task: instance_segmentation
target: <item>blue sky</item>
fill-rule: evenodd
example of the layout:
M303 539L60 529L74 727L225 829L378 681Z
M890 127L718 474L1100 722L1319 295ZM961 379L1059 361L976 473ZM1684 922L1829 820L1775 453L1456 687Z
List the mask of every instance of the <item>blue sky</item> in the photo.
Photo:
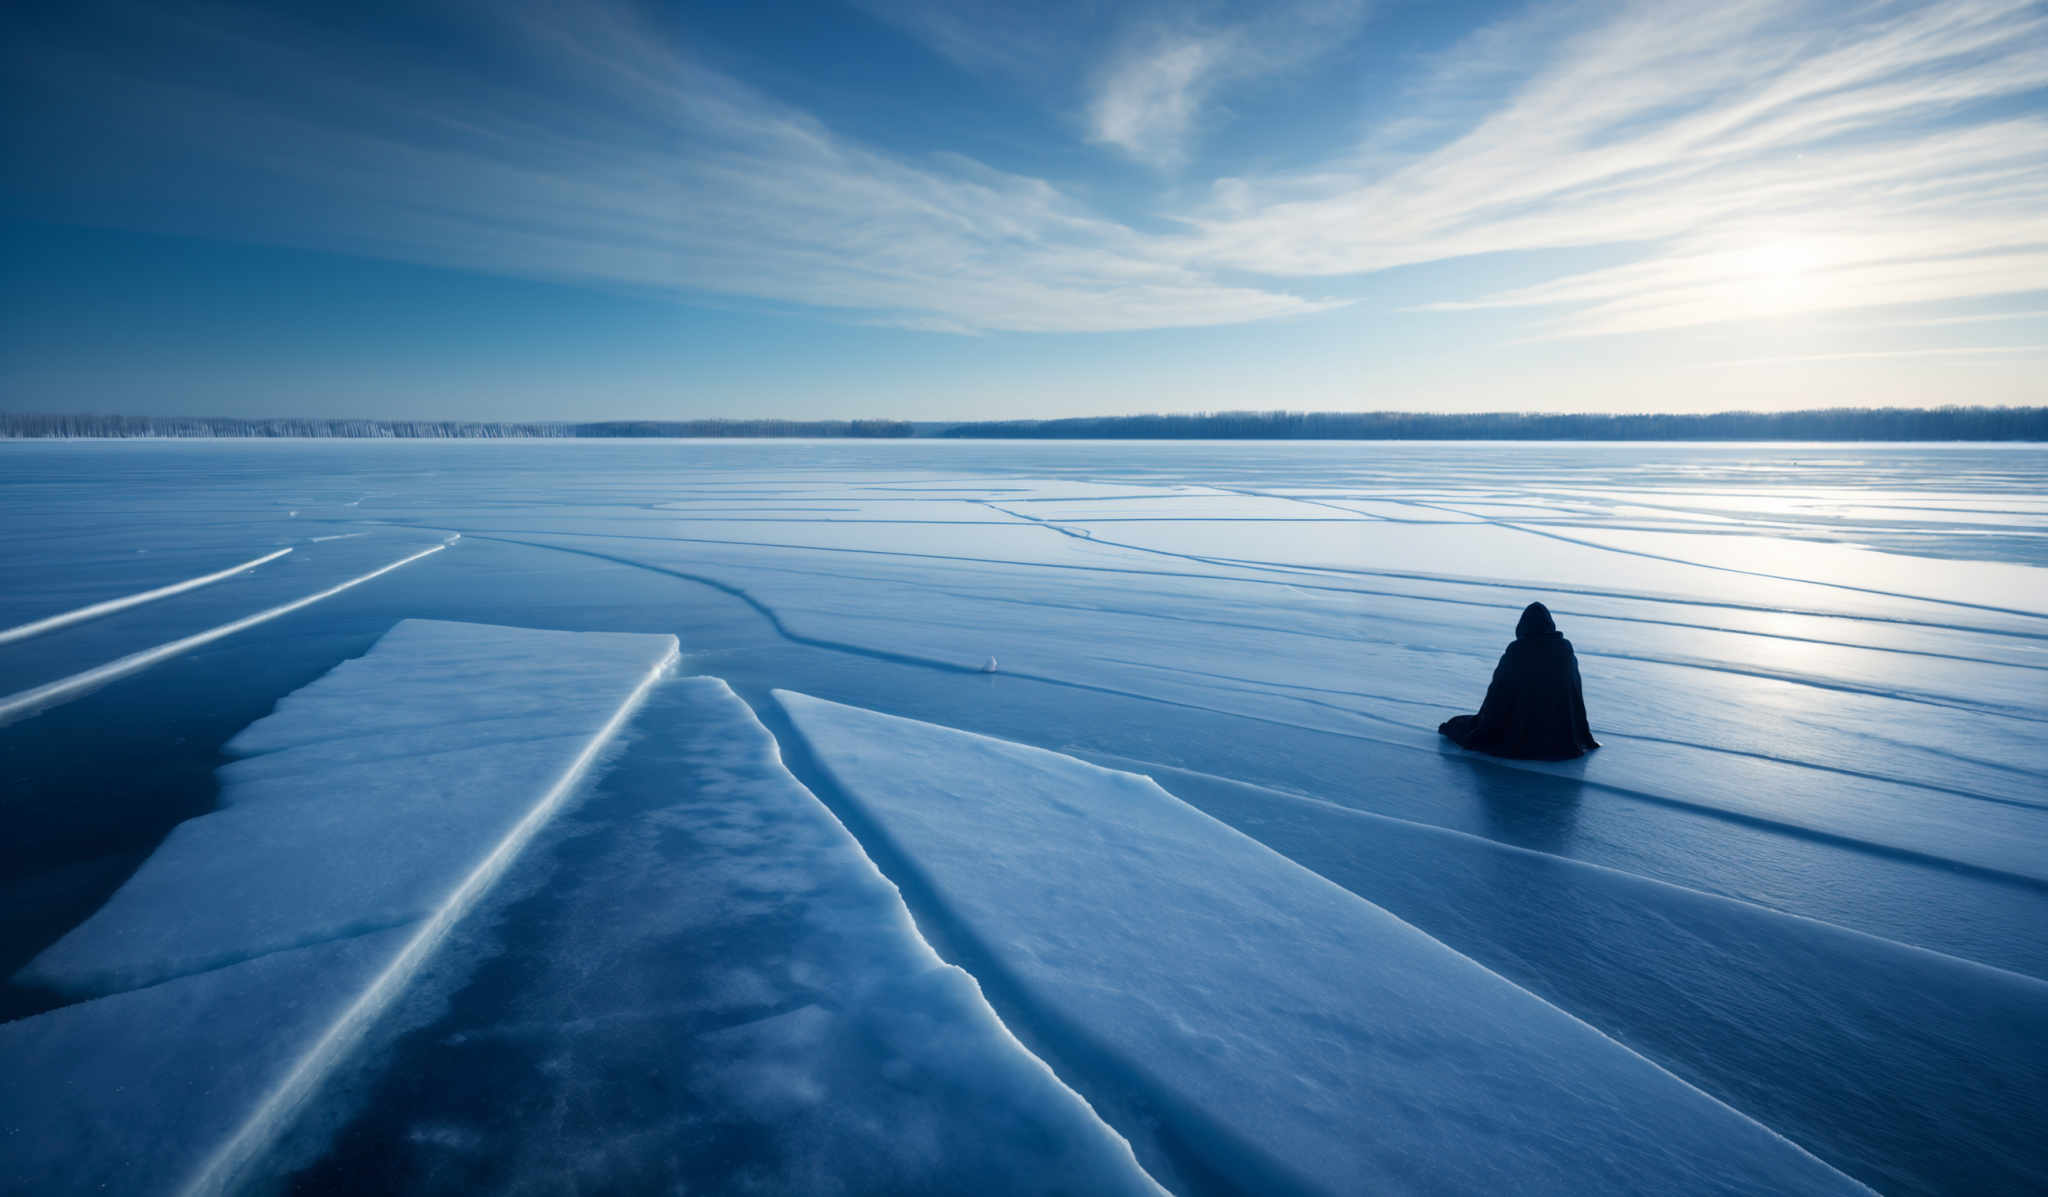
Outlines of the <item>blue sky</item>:
M989 4L887 0L717 7L589 0L334 4L25 2L0 17L6 120L0 139L0 405L9 409L516 419L728 416L994 418L1198 409L1651 410L2048 401L2048 6L2040 3L1542 3Z

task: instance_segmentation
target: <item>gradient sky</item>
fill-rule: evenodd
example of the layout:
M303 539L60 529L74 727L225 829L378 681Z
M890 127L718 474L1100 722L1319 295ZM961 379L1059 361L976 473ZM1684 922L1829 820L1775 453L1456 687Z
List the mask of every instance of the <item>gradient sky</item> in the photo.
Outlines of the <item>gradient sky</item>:
M448 418L818 417L997 418L1222 408L1643 411L1855 405L2048 403L2048 3L1488 3L1324 0L1250 5L889 0L706 6L592 0L320 4L12 0L1 17L0 406L8 410Z

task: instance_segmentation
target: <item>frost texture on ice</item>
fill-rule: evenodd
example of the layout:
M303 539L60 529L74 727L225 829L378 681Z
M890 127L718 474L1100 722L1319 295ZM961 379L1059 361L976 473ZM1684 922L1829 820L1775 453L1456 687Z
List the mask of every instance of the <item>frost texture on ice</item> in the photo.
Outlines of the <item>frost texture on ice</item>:
M1211 776L1097 755L1097 763L1151 775L1171 792L1611 1035L1886 1194L2048 1191L2038 1144L2040 1111L2048 1108L2048 983L1811 920L1593 865Z
M1163 1143L1250 1192L1412 1191L1785 1193L1860 1192L1861 1187L1758 1124L1383 911L1164 793L1154 782L1038 749L778 691L776 697L844 795L904 859L916 884L1016 991L1036 1023L1075 1058L1093 1059L1158 1119Z
M1128 1145L1000 1024L971 976L941 960L920 936L899 894L828 810L783 766L775 739L720 679L690 677L657 685L636 717L628 743L572 811L550 825L450 941L451 954L489 956L492 984L472 987L438 1022L400 1040L349 1136L350 1151L389 1161L385 1186L421 1196L522 1191L537 1179L580 1193L746 1192L784 1194L1158 1195Z
M231 752L264 755L223 769L223 809L183 823L99 911L33 960L18 979L78 997L131 989L278 951L425 918L530 815L619 711L677 651L673 637L529 630L409 619L382 638L375 649L297 692L231 742ZM388 738L400 734L422 755L389 757ZM293 772L302 757L312 772Z
M403 948L412 931L402 928L272 954L220 969L68 1006L0 1026L0 1191L11 1193L162 1193L179 1191L337 1022Z
M370 651L287 698L234 742L236 751L267 754L227 781L226 809L184 822L101 909L17 973L15 980L88 1000L9 1024L0 1040L0 1073L11 1078L0 1114L10 1135L39 1124L54 1105L77 1125L137 1121L115 1139L154 1159L146 1173L115 1172L116 1189L218 1188L252 1157L563 799L678 652L673 636L545 631L412 619L395 627ZM38 1188L84 1189L118 1158L89 1136L53 1135ZM446 746L429 756L390 758L388 735L403 730ZM292 757L303 752L320 763L319 773L292 772Z
M1498 526L1414 528L1361 518L1349 526L1236 524L1194 519L1161 523L1211 553L1243 534L1275 560L1349 562L1328 572L1260 569L1151 549L1125 525L1101 524L1093 541L1034 526L1036 541L1008 529L813 525L804 529L698 524L677 539L533 537L742 590L796 641L970 673L993 655L1003 675L1321 730L1406 750L1437 753L1437 723L1476 704L1523 603L1543 597L1579 650L1595 736L1622 749L1543 769L1598 785L1624 799L1665 804L1912 859L2035 882L2048 880L2048 811L2041 808L2040 670L1977 622L2041 626L2043 621L1862 592L1889 579L1836 571L1826 585L1772 581L1617 553ZM1470 568L1543 564L1529 582L1448 582L1399 572L1400 564L1471 550ZM1736 600L1730 586L1751 584L1784 592ZM1542 579L1569 568L1576 586L1543 590ZM2048 569L2006 566L2048 587ZM1625 596L1659 589L1667 596L1654 603ZM1865 609L1863 617L1800 613Z
M287 544L295 551L247 574L5 645L0 694L29 690L322 590L459 530L466 543L375 584L210 646L191 666L240 706L271 699L252 657L302 677L405 607L504 625L684 627L746 695L779 686L1036 744L1202 771L1213 788L1160 772L1167 788L1537 994L1886 1193L2043 1190L2044 1154L2030 1121L2048 1086L2040 987L1769 913L1789 912L2048 979L2047 659L2048 461L2040 447L975 443L928 439L884 443L200 444L13 445L0 497L0 626L30 622L202 576ZM1517 767L1444 748L1435 725L1476 703L1518 611L1543 599L1579 650L1601 752L1564 767ZM247 758L228 771L227 811L311 801L331 768L368 794L417 788L416 771L489 769L537 714L509 711L455 744L434 721ZM183 668L150 670L49 721L59 731L104 712L164 731ZM20 724L4 733L23 772L61 780L72 741ZM110 832L156 786L113 786L76 804ZM702 929L679 987L737 972ZM810 1042L820 1016L768 1013L761 1042ZM563 1085L546 1073L520 1094L542 1129ZM535 911L499 888L511 935L537 937ZM63 879L30 876L13 893L32 911ZM1405 821L1397 824L1275 796L1279 789ZM421 1103L401 1085L385 1104L401 1127ZM17 840L36 843L41 812L16 809ZM210 768L211 734L174 764ZM586 1159L622 1159L598 1130Z

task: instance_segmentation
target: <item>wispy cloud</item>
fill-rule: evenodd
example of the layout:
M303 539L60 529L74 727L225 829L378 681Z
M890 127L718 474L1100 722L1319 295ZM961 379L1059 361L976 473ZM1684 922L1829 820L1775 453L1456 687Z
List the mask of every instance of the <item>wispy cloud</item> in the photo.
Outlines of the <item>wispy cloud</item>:
M1395 161L1365 157L1306 176L1234 181L1186 245L1187 257L1273 276L1342 275L1478 253L1607 245L1636 246L1636 262L1436 307L1548 307L1555 336L1624 333L1799 311L1963 298L2048 288L2048 120L2005 110L2003 103L2048 86L2048 16L2038 4L1952 2L1909 9L1893 4L1799 8L1758 2L1690 9L1645 3L1554 42L1553 57L1470 130L1438 148ZM1770 267L1772 251L1801 259ZM1453 53L1451 71L1470 69Z
M1936 357L1969 357L2023 354L2048 354L2048 346L2030 345L1968 346L1893 350L1781 355L1771 355L1693 363L1691 368L1700 369L1847 361L1904 359Z
M1232 323L1313 310L1317 305L1283 293L1221 282L1176 260L1123 225L1101 218L1053 185L940 152L916 159L876 151L696 60L671 37L620 8L531 6L489 24L488 60L510 73L510 83L392 67L346 37L241 21L156 18L148 61L44 51L16 63L45 87L85 109L99 104L104 127L212 171L206 193L181 199L164 171L127 217L208 222L219 231L491 271L641 287L706 290L840 309L905 327L1069 331ZM234 57L269 63L274 73L195 84L188 64ZM219 204L223 179L256 202Z
M1179 17L1140 22L1122 36L1094 75L1088 109L1088 130L1091 140L1115 147L1138 160L1164 167L1182 166L1199 131L1197 120L1216 92L1228 86L1290 70L1342 48L1365 16L1364 4L1342 0L1310 0L1304 3L1267 5L1244 19L1197 25Z
M337 25L314 28L250 9L112 6L131 41L18 41L1 53L13 86L64 122L26 133L15 166L54 180L96 217L600 285L725 294L839 310L849 321L945 331L1086 331L1226 324L1317 311L1334 280L1476 254L1609 246L1624 262L1430 305L1435 311L1519 310L1543 337L1618 335L1733 320L2048 291L2048 117L2020 100L2048 90L2048 13L2037 3L1967 0L1928 3L1548 6L1471 35L1381 120L1362 112L1356 144L1310 170L1221 178L1203 173L1204 122L1235 84L1300 67L1345 42L1366 10L1341 0L1240 14L1053 7L1044 21L895 0L868 3L954 60L1021 77L1047 71L1073 108L1077 139L1170 168L1143 227L1105 215L1083 179L1030 178L945 151L882 150L709 64L674 32L613 3L497 5L453 0L420 18L474 52L414 63Z
M1092 139L1118 148L1137 158L1166 166L1181 161L1197 112L1236 50L1236 37L1226 34L1168 36L1131 51L1106 67L1091 105L1089 116Z
M2017 309L2011 310L1938 317L1929 317L1901 320L1886 320L1866 323L1861 327L1878 328L1917 328L1942 327L1965 324L2001 322L2019 320L2039 320L2048 321L2048 309Z
M1028 6L972 0L855 0L863 9L899 27L945 57L973 70L995 72L1040 93L1046 104L1072 115L1086 139L1144 163L1169 169L1185 165L1202 131L1202 118L1216 97L1231 87L1289 70L1343 50L1371 12L1367 0L1275 0L1249 5L1142 0L1110 5L1055 0Z
M997 72L1014 80L1054 89L1073 87L1092 67L1092 59L1075 48L1107 43L1130 18L1144 16L1148 10L1137 3L1107 6L1088 0L1043 0L1027 6L1000 0L851 0L858 7L896 27L956 64L977 72Z

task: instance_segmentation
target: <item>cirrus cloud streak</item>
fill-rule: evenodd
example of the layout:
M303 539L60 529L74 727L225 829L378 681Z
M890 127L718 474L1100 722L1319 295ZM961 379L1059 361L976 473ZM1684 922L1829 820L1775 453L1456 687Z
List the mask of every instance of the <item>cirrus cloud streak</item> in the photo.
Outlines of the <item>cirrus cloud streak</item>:
M1982 0L1937 3L1546 6L1471 33L1379 120L1361 112L1356 144L1309 169L1225 173L1201 154L1201 130L1224 83L1301 67L1365 18L1357 4L1294 5L1271 17L1165 18L1062 49L1055 36L1009 59L919 5L891 0L891 17L963 63L1085 59L1046 101L1078 116L1075 140L1178 171L1155 186L1144 226L1106 214L1085 178L1050 179L998 168L933 144L919 152L878 148L736 76L640 10L611 4L453 5L432 12L467 53L420 64L340 28L287 22L257 9L112 5L99 16L134 33L127 43L61 36L17 39L5 58L25 111L68 115L14 140L19 165L101 219L392 257L504 274L806 305L861 323L947 331L1081 332L1232 324L1325 310L1356 280L1388 269L1493 253L1610 247L1623 263L1411 307L1438 312L1523 311L1533 337L1607 336L1816 312L2006 296L2048 289L2048 16L2039 5Z

